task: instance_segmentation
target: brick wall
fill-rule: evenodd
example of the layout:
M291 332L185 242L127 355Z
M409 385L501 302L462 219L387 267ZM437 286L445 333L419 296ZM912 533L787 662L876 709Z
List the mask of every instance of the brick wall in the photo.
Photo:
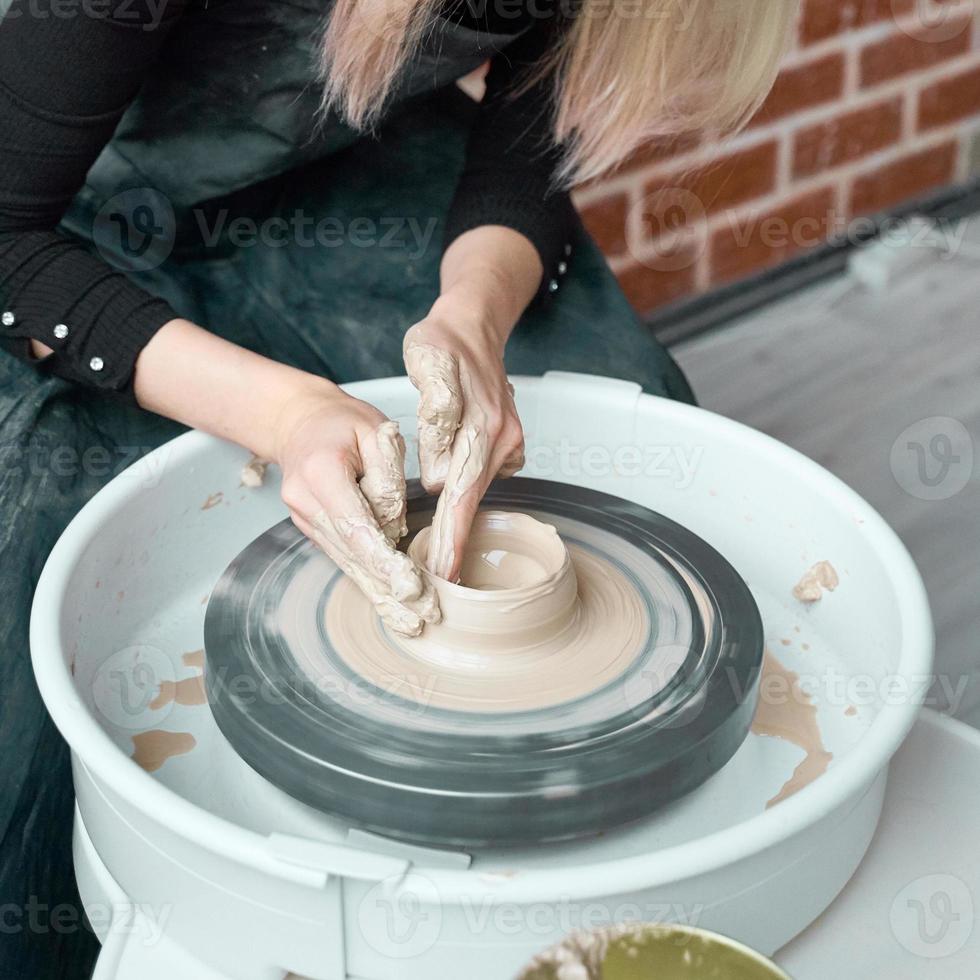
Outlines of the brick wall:
M647 147L611 178L579 189L575 196L587 226L601 245L636 309L642 313L751 275L857 226L855 219L877 213L945 185L966 180L975 170L974 136L980 132L980 0L804 0L792 45L772 94L748 128L728 143Z

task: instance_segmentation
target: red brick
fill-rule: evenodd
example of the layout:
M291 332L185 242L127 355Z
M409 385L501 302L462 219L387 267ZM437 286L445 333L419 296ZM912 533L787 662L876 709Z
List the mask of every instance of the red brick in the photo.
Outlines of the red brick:
M971 45L970 16L960 19L961 30L947 37L933 39L913 37L901 31L879 42L870 45L861 52L861 84L866 87L878 84L911 72L925 70L968 51ZM956 26L951 25L951 31L956 31Z
M712 282L721 283L742 278L783 261L800 251L821 244L833 229L836 218L834 205L835 195L833 188L826 187L780 204L768 213L753 212L739 217L733 216L712 235L710 257Z
M626 249L626 227L628 212L628 200L625 194L617 194L595 201L581 208L580 215L588 231L606 256L614 256L624 253Z
M980 113L980 65L969 70L944 79L920 92L918 111L918 126L921 131L943 125Z
M864 27L891 18L903 15L911 11L918 0L805 0L800 27L800 40L803 45L815 43L849 30Z
M831 120L806 128L797 134L794 143L793 175L798 178L824 171L882 149L898 141L902 130L902 98L896 98L838 116Z
M617 274L620 285L633 307L639 314L644 315L659 307L679 299L694 292L695 288L695 269L697 261L697 253L693 246L689 246L689 262L682 267L665 271L639 264L631 265Z
M811 107L837 99L842 95L844 78L844 59L842 54L836 53L816 60L812 63L782 71L765 102L751 122L750 126L763 125Z
M654 213L658 205L658 194L667 190L680 190L692 196L693 207L686 207L688 223L698 218L768 194L775 187L777 160L777 145L775 141L768 141L756 146L728 154L698 169L679 171L659 177L647 185L644 192L644 205ZM641 218L646 234L656 237L655 232L662 216L645 211Z
M860 175L852 183L848 212L853 216L878 213L898 204L911 200L930 190L950 183L954 179L957 150L957 145L953 140L940 146L904 156L890 164Z

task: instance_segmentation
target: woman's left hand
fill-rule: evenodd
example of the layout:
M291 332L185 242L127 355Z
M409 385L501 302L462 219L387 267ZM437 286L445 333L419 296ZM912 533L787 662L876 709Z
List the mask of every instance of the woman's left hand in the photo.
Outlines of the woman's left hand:
M524 434L504 367L503 354L506 337L490 324L465 315L454 315L435 309L406 333L404 343L404 357L408 376L420 393L418 431L421 480L427 492L440 494L432 529L426 565L432 573L450 581L456 581L472 522L489 483L496 477L511 476L524 466Z

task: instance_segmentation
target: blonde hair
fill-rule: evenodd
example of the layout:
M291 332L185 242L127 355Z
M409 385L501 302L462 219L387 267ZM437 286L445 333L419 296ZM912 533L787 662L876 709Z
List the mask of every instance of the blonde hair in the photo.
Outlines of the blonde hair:
M592 178L610 170L647 142L697 134L726 135L738 130L758 108L773 84L797 0L581 0L574 18L550 56L525 83L551 75L554 87L553 133L565 151L559 179L563 185ZM401 72L425 35L435 24L444 0L336 0L320 47L325 109L334 109L356 129L370 128L377 122Z

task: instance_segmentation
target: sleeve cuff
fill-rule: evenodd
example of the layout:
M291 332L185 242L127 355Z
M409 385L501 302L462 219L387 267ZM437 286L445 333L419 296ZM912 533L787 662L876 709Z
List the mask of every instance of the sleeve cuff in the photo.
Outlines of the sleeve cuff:
M52 232L24 234L7 256L6 268L0 268L0 282L4 287L0 305L0 335L4 349L32 364L40 374L54 376L134 402L133 377L138 355L161 326L178 316L168 303L147 293L121 272L114 271L78 245ZM54 353L41 360L31 359L29 343L34 338L52 349Z
M537 299L546 298L559 290L568 268L575 225L575 211L569 195L564 192L549 192L547 182L531 179L520 192L502 192L490 176L485 178L464 176L459 185L448 214L443 242L444 249L465 232L481 226L494 225L511 228L526 237L537 250L542 263L543 273Z

